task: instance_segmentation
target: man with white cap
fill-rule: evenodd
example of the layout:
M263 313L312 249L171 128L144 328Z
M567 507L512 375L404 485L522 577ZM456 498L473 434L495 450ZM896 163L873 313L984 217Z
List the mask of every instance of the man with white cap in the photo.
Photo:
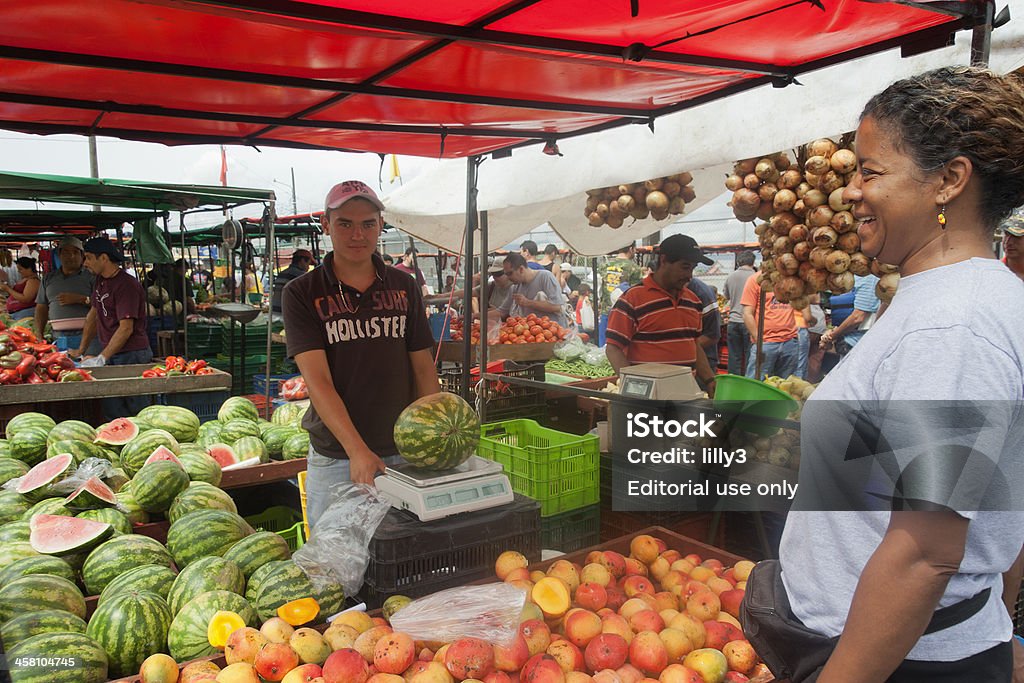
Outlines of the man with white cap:
M65 236L58 245L60 268L50 272L44 276L37 295L34 315L36 328L42 334L49 322L52 326L54 339L58 349L64 351L78 349L89 308L94 280L93 274L83 267L84 249L80 239L73 236ZM97 336L92 345L85 351L89 355L98 355L101 349Z
M293 357L309 389L311 405L302 422L311 439L306 484L308 521L311 528L330 504L329 489L338 484L373 484L374 476L388 465L400 463L393 437L393 426L400 412L417 398L440 392L432 354L433 340L417 282L395 268L387 268L375 249L383 226L382 204L372 189L360 181L352 180L335 185L328 193L321 223L334 248L317 267L286 284L282 299L289 356Z
M1005 255L1004 261L1008 268L1017 275L1020 279L1024 280L1024 214L1016 212L1002 224L1003 238L1003 247Z

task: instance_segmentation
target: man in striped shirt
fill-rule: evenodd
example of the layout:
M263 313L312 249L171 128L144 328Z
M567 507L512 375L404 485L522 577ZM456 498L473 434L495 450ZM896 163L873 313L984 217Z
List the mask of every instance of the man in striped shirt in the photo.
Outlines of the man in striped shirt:
M616 301L609 316L607 331L607 355L616 372L626 365L655 362L689 366L703 387L712 392L715 375L699 342L703 325L703 305L699 297L686 286L691 279L694 267L699 263L710 265L712 261L704 255L693 238L683 235L673 235L662 242L658 248L659 259L656 271L628 290Z

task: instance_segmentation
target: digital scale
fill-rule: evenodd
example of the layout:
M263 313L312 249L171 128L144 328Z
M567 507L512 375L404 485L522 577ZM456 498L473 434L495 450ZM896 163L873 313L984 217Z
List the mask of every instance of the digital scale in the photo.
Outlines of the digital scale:
M386 468L384 475L376 478L375 485L379 493L396 508L412 512L422 521L430 521L465 512L471 512L507 504L513 502L514 496L508 477L504 474L502 465L475 455L461 465L452 469L432 472L414 468L406 463Z
M619 394L633 398L656 400L682 400L687 401L705 398L705 394L700 389L690 367L656 363L648 363L621 367L620 373Z

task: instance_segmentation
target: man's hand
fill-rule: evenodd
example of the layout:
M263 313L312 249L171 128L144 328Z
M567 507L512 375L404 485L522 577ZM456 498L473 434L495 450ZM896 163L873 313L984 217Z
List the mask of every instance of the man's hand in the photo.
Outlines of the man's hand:
M80 348L76 349L67 351L68 356L72 359L78 359L82 358L84 354L84 350Z
M823 334L820 339L819 346L823 349L827 349L833 345L835 340L834 339L833 331L829 330Z
M87 297L84 295L67 292L63 292L57 295L57 300L60 304L65 306L70 305L85 305Z
M373 486L375 476L378 472L383 473L386 467L381 458L368 448L356 453L349 453L350 465L350 478L353 483L361 483Z
M524 308L530 308L529 304L533 302L521 293L518 293L513 295L513 299L514 303Z

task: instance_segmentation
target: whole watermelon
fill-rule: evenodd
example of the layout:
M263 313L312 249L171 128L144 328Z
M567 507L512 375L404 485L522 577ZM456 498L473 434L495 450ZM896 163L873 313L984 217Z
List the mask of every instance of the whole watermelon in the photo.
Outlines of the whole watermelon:
M10 458L10 448L8 440L5 438L0 438L0 458Z
M402 457L414 467L429 470L443 470L457 467L475 454L480 438L480 426L479 417L471 405L459 396L448 392L441 392L417 399L400 414L395 424L393 433L396 447Z
M143 591L124 593L112 596L96 609L88 623L86 634L102 646L107 653L110 676L121 677L137 673L143 661L150 655L165 651L172 616L167 603L157 594Z
M316 596L316 592L311 581L305 572L295 562L289 561L276 566L269 574L262 578L257 591L254 605L261 622L276 616L278 607L290 601Z
M129 570L113 579L104 589L99 596L97 604L101 605L109 598L123 593L144 591L154 593L166 600L170 590L176 578L176 574L172 568L162 565L142 565Z
M178 457L192 482L204 482L218 487L222 477L222 469L218 462L204 451L185 451Z
M5 523L0 526L0 544L11 542L28 542L30 538L30 525L28 521L19 519Z
M34 550L29 542L16 541L7 543L0 545L0 572L19 560L25 558L38 556L41 554Z
M283 560L273 560L261 565L248 577L245 596L250 603L255 604L259 590L265 579L275 572L277 568L286 564L295 564L289 559Z
M138 435L122 448L120 455L121 465L130 477L134 477L137 472L142 468L146 461L159 446L163 446L169 449L177 456L180 452L180 447L177 439L167 431L160 429L151 429Z
M168 604L175 615L190 601L203 593L216 590L227 590L243 596L245 587L245 577L238 565L233 561L218 557L202 557L184 568L174 581L168 594Z
M188 475L182 467L176 463L169 461L156 461L143 466L133 478L131 492L141 508L150 513L162 513L168 511L176 497L189 486Z
M185 515L170 525L167 537L167 547L179 570L204 556L222 556L234 543L255 532L250 525L238 515L224 510L196 510Z
M64 578L71 582L76 582L76 571L62 558L46 555L38 555L19 559L0 571L0 588L18 578L29 575L52 575Z
M81 573L83 582L90 595L99 595L113 579L133 568L144 565L153 564L171 567L173 562L170 554L164 546L154 539L136 534L129 534L112 538L91 551L85 560Z
M7 621L0 628L0 639L8 651L22 641L39 634L56 632L77 633L85 634L86 630L86 622L81 618L66 611L48 609L22 614Z
M21 517L22 520L29 521L38 514L43 514L69 516L74 516L75 512L66 507L64 498L47 498L36 503L29 508Z
M23 426L19 431L8 439L11 457L22 461L31 466L38 464L46 458L47 445L46 441L48 434L47 430L38 426Z
M31 507L31 503L23 496L12 490L4 489L0 491L0 524L4 524L21 519ZM12 460L12 462L22 462Z
M32 574L17 578L0 588L0 623L26 612L44 609L64 610L84 619L86 615L85 599L76 585L67 579L58 576L39 574Z
M256 612L244 598L236 593L224 590L218 590L204 593L194 598L185 605L173 619L167 638L170 654L176 661L181 662L215 654L217 650L210 645L208 639L208 628L210 620L219 611L231 611L239 615L247 626L254 626L257 622Z
M127 534L132 533L132 525L125 513L113 508L105 508L101 509L88 510L78 513L77 517L110 524L114 529L114 535Z
M282 455L284 444L288 439L300 431L288 426L284 426L274 425L263 433L263 439L269 454L271 458L280 459Z
M15 435L24 430L30 428L37 428L41 429L48 434L55 426L55 421L47 415L36 412L26 412L17 415L9 420L5 429L6 438L9 440Z
M0 486L12 479L26 474L29 470L29 466L20 460L8 457L4 457L0 456Z
M271 418L271 423L278 425L299 427L305 414L308 409L308 402L288 402L276 408Z
M27 638L7 652L7 660L13 663L10 672L12 683L103 683L108 680L108 665L106 652L95 640L82 633L63 632L59 633L43 633ZM68 669L62 662L73 660L77 666ZM31 665L41 659L48 663L44 666Z
M230 398L223 403L218 413L218 419L222 424L234 419L242 419L251 421L255 424L260 416L254 403L243 397L238 396Z
M237 508L234 501L229 494L213 485L203 482L194 481L174 499L168 512L168 519L172 524L189 513L198 510L213 509L226 510L233 513L237 513Z
M65 439L55 440L48 441L47 452L47 457L52 457L59 454L68 453L73 455L76 462L80 463L88 458L101 458L116 464L120 462L116 454L95 443L85 441Z
M118 500L118 508L123 510L131 524L144 524L149 522L149 515L139 504L130 490L123 487L115 494Z
M255 422L244 419L234 419L225 422L220 434L222 443L232 445L239 440L245 437L252 437L259 438L259 429Z
M63 440L91 442L95 439L96 435L95 429L87 423L77 420L65 420L55 425L50 431L48 435L48 444L54 442Z
M149 406L141 411L137 416L158 426L173 435L179 443L195 441L199 433L200 423L199 417L187 408L176 406Z
M240 460L243 461L253 458L258 458L260 463L266 463L270 460L267 448L263 441L258 436L245 436L234 442L233 447Z
M268 531L259 531L238 541L224 553L223 558L235 562L243 573L246 580L250 579L255 571L269 562L277 560L288 560L291 556L291 552L287 543L279 534Z
M283 460L290 460L299 459L307 457L309 451L310 445L309 433L303 430L301 430L289 437L283 444L282 453Z

